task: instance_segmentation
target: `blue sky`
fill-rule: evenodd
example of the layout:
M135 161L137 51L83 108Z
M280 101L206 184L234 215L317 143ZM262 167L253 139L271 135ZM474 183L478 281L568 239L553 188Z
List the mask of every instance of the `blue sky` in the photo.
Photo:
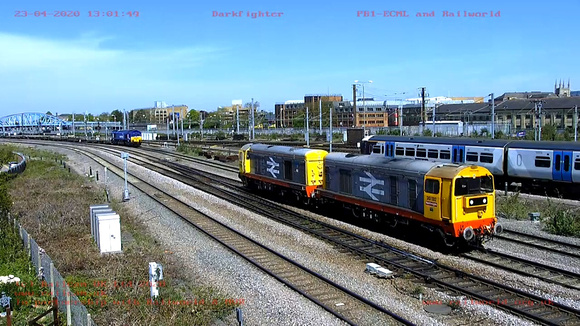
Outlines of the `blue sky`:
M305 94L340 94L351 100L353 80L373 80L373 84L365 86L365 95L381 99L417 97L418 87L425 86L430 96L483 96L511 91L553 90L554 80L571 78L572 90L580 90L579 44L577 23L580 1L439 1L347 1L330 4L313 1L269 1L257 2L213 1L93 1L23 1L5 0L0 3L0 116L21 112L88 112L97 114L114 110L150 107L158 100L171 104L185 104L194 109L212 111L238 98L248 103L253 96L265 111L274 111L274 103L302 99ZM456 12L500 12L500 17L442 17L443 11ZM247 12L282 12L281 17L250 18ZM382 12L391 10L405 10L410 17L398 18L383 17ZM49 14L57 11L79 11L79 17L54 17ZM242 17L213 17L215 12L242 12ZM357 11L375 11L375 17L357 17ZM416 17L416 12L433 12L436 17ZM128 11L139 11L139 17L121 16ZM117 11L120 17L106 17L106 11ZM34 17L34 11L47 12L47 17ZM27 11L28 17L15 17L17 12Z

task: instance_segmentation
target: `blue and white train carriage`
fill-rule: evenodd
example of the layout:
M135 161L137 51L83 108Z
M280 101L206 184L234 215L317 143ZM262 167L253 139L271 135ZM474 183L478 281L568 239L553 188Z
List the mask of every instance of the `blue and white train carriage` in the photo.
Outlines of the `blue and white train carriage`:
M580 181L580 145L572 142L541 142L510 140L498 140L463 138L444 138L374 135L364 138L360 149L363 154L378 155L397 158L410 158L462 164L472 164L485 167L493 173L497 182L513 182L520 183L524 186L537 186L541 185L565 191Z

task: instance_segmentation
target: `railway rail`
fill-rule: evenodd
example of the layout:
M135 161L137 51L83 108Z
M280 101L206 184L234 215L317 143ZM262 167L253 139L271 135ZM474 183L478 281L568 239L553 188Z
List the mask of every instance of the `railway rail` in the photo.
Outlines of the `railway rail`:
M414 325L411 322L321 275L312 270L257 242L171 195L133 174L129 174L132 186L144 193L194 227L265 272L304 296L350 325L375 325L379 324ZM111 162L94 154L78 151L107 167L119 176L123 176L123 170L117 167Z
M515 289L441 265L437 263L402 251L379 242L373 241L315 220L306 218L289 210L282 208L278 205L259 199L250 200L251 194L244 195L242 200L240 195L245 193L243 189L236 189L239 183L212 180L212 182L221 182L223 187L232 187L236 190L236 194L228 194L223 189L213 186L202 186L202 179L211 180L211 177L191 168L184 167L175 163L163 163L178 172L166 172L163 167L154 167L149 161L146 166L168 176L177 177L184 182L184 177L195 176L196 181L185 180L185 182L197 188L201 188L222 198L232 200L251 210L294 226L307 232L329 241L347 250L401 272L409 273L426 282L434 284L456 293L463 293L474 299L491 303L496 302L495 306L546 325L575 325L580 324L580 312L576 309ZM214 190L208 191L209 187ZM524 302L528 304L518 304Z
M521 232L512 230L505 230L503 235L496 235L496 238L539 249L549 251L562 255L576 258L580 258L580 246L565 242L546 238Z
M460 254L460 256L466 258L501 269L507 270L514 273L540 279L546 282L557 284L569 288L580 290L580 274L536 262L526 259L488 249L478 248L474 248L473 252Z
M409 273L426 283L434 284L445 290L466 295L475 300L488 303L496 307L545 325L580 325L580 311L571 307L477 276L468 274L462 271L389 246L383 243L368 239L314 219L309 218L271 202L259 198L240 187L240 183L229 180L219 179L210 174L175 163L169 163L164 167L148 161L147 167L169 177L178 179L185 183L257 213L281 222L323 239L339 247L401 273Z

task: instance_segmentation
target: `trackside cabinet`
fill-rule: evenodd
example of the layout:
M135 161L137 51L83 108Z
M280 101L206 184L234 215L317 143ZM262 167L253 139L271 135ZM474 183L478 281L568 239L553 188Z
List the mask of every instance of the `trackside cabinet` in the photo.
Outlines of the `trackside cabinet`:
M98 244L101 254L106 253L112 253L121 252L121 242L120 219L119 215L115 213L103 213L101 214L97 214Z
M120 218L118 214L105 204L95 205L90 206L91 234L99 249L101 254L106 253L112 253L121 252L121 241Z

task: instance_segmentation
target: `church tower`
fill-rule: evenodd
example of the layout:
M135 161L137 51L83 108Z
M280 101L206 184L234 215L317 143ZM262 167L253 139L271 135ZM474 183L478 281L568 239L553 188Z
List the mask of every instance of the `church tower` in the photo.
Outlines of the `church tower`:
M565 86L563 81L561 80L559 84L558 84L556 80L555 85L555 90L554 92L556 96L561 97L570 97L570 80L568 80L568 82L567 87L563 87Z

